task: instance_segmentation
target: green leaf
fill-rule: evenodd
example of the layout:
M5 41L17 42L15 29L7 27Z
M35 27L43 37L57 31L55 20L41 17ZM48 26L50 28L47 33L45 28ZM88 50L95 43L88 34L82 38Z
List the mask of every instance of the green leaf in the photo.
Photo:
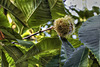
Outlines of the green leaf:
M13 67L17 67L13 64L15 63L13 58L10 56L9 55L6 51L5 55L7 60L9 64L9 66Z
M36 67L38 63L39 67L42 67L41 61L35 58L36 57L32 57L30 58L29 58L28 62L28 66L31 67Z
M4 48L15 61L16 61L24 54L15 46L3 46Z
M36 6L38 7L31 13L33 13L28 21L29 27L33 27L34 26L35 27L48 22L52 17L51 16L50 9L48 4L49 4L47 0L39 0L41 1L39 5L40 6ZM35 1L37 0L33 0Z
M86 47L82 46L83 47L79 47L72 55L73 56L70 56L69 60L68 58L64 65L63 67L87 67L88 65L88 49Z
M20 35L13 30L12 28L4 27L0 27L0 31L2 31L4 35L5 38L9 40L12 39L22 39Z
M63 65L65 62L70 56L74 51L76 49L74 48L73 47L66 38L61 38L62 42L61 55L61 64Z
M90 49L95 56L99 63L100 63L100 15L96 16L90 18L85 22L84 22L79 30L79 38L81 41L83 43Z
M56 51L60 50L61 46L61 40L60 42L59 38L44 38L42 41L37 44L35 45L37 46L34 46L24 55L17 61L15 62L18 63L19 63L29 58L30 57L38 55L43 53L46 54L47 52L47 54L51 51L55 51L56 49Z
M22 34L23 30L25 28L23 25L23 24L20 23L20 21L19 21L11 13L8 13L12 20L15 23L18 30L18 33L21 35ZM27 28L27 27L26 27Z
M4 13L3 8L0 8L0 26L5 26L6 27L10 26L10 25L7 19L6 15L4 15Z
M56 18L62 17L66 15L64 8L64 5L62 0L48 0L49 4L52 17L52 19L58 19Z
M6 57L3 51L2 52L2 67L8 67L9 65L6 59Z
M10 0L0 0L0 6L1 6L7 10L13 14L11 15L14 15L17 19L18 20L25 26L26 26L26 17L25 16L20 9L19 9L14 5L12 4Z
M71 56L69 55L72 54L75 49L73 47L66 38L61 38L62 42L62 47L64 47L66 54L67 55L66 58Z
M40 60L42 65L44 66L42 67L46 67L45 66L52 58L53 57L59 54L60 52L60 50L55 50L57 49L53 50L52 50L48 52L49 51L42 53L41 53L35 56L36 58L40 58L38 59Z
M14 60L15 62L23 55L22 51L21 51L15 46L3 46L3 47ZM16 64L16 67L27 67L28 65L26 60L20 63Z
M68 58L67 54L68 54L64 46L62 44L61 50L61 54L60 57L61 55L61 60L60 60L63 66L65 62ZM69 54L70 54L70 53L69 52Z
M55 56L51 59L53 60L50 60L48 64L47 63L45 67L59 67L59 55L56 56Z
M28 48L30 48L33 44L34 46L34 43L30 41L25 41L17 39L17 40L19 44Z
M77 48L83 44L83 42L82 44L80 40L79 42L79 39L68 38L68 40L72 45L74 48Z
M28 0L30 1L24 0L15 0L14 3L15 5L16 3L16 6L20 8L26 16L27 18L27 22L30 28L31 27L36 27L44 23L48 23L46 22L51 19L51 15L50 10L48 3L48 1L46 0Z
M61 63L62 67L63 66L65 62L65 60L66 62L68 58L72 55L75 50L75 49L76 48L80 46L82 43L78 40L70 38L68 38L68 40L65 38L61 38L62 42L61 57L60 59ZM74 48L72 47L76 47ZM70 45L70 43L71 43L71 44Z
M42 24L47 23L47 21L51 20L52 19L57 19L57 18L65 16L66 12L65 14L64 6L62 0L28 0L30 1L24 0L16 0L13 2L21 11L22 9L22 11L25 15L27 17L27 21L26 22L28 23L29 27L36 27Z

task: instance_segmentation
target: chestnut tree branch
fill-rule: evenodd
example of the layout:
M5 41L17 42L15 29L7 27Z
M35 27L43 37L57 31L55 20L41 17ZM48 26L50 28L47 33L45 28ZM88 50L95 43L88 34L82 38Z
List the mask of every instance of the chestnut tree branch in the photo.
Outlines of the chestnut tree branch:
M23 38L23 39L27 39L33 36L43 32L49 30L53 29L53 26L44 30L39 31L33 34Z

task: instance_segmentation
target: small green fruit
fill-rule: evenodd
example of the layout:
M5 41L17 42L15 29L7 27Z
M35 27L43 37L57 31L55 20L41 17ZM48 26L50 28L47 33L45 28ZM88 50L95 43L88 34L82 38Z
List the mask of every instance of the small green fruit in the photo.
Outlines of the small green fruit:
M65 18L59 18L54 21L54 28L57 33L60 37L67 37L73 33L75 29L74 20L73 21L72 17L68 16L63 17Z

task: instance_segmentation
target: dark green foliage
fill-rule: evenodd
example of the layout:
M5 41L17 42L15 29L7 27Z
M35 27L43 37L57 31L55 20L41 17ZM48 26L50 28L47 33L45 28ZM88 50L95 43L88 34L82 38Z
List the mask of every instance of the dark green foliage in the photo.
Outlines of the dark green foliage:
M60 61L62 66L63 66L65 62L73 53L75 49L74 47L73 49L73 47L66 38L61 38L62 42L62 45L61 48L62 46L61 50Z
M0 6L1 6L13 14L24 26L26 26L25 23L25 19L26 17L25 16L20 9L19 9L14 5L9 1L11 0L0 0Z
M75 48L73 48L73 47L66 38L61 38L62 42L62 47L64 47L66 54L66 58L69 58L72 53L74 52Z
M4 34L5 39L12 40L18 39L22 39L20 35L11 28L5 27L0 27L0 31Z
M54 56L50 62L45 66L48 67L59 67L60 61L59 63L60 58L59 60L59 55L55 56Z
M88 63L88 49L85 47L83 46L81 47L76 50L75 51L72 55L72 56L69 57L71 58L68 58L63 67L87 67Z
M52 17L52 19L57 19L57 18L65 16L66 12L65 14L64 7L62 6L65 6L61 3L63 3L62 0L48 0L49 4Z
M40 54L40 56L44 54L45 55L53 51L58 51L59 50L61 46L61 42L60 42L59 38L44 38L42 41L35 45L27 52L26 53L26 54L21 57L16 63L19 63L27 59L32 56L34 56Z
M19 44L28 48L30 48L33 44L34 46L34 43L30 41L25 41L17 39L17 40Z
M15 46L3 46L3 47L14 60L15 62L24 54ZM16 64L16 67L23 67L21 66L27 67L28 65L26 59L25 61L20 63Z
M8 67L9 65L6 59L6 57L3 51L2 52L2 57L1 55L2 59L2 65L0 66L4 67Z
M100 8L96 6L93 6L91 10L90 10L86 8L82 10L78 10L77 8L72 7L68 7L69 9L66 8L62 0L0 0L0 67L100 67L100 43L99 45L100 39L100 14ZM66 14L72 16L77 22L75 25L76 29L74 33L66 39L67 38L60 38L54 30L44 30L44 29L51 27L54 23L55 19L60 18L65 16ZM31 34L36 34L36 35L30 37L25 39L26 36L33 35ZM76 13L79 16L74 15L71 12L71 11ZM94 14L95 13L99 16L94 16ZM76 38L73 37L73 35L76 35ZM38 34L35 33L39 31L39 33ZM40 31L43 30L45 31L41 31L43 32Z
M68 41L72 44L74 48L78 48L79 46L84 45L80 42L82 41L79 41L79 39L68 38Z
M0 26L4 26L8 27L9 25L9 23L6 16L5 17L3 8L0 8Z

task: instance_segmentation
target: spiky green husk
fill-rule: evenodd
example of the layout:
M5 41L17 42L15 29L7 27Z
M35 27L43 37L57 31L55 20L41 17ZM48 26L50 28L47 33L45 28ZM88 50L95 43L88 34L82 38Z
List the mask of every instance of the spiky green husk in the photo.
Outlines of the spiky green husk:
M54 21L54 28L57 33L60 37L67 37L71 35L74 31L75 30L74 21L72 18L73 17L67 16L63 17L65 18L59 18Z

